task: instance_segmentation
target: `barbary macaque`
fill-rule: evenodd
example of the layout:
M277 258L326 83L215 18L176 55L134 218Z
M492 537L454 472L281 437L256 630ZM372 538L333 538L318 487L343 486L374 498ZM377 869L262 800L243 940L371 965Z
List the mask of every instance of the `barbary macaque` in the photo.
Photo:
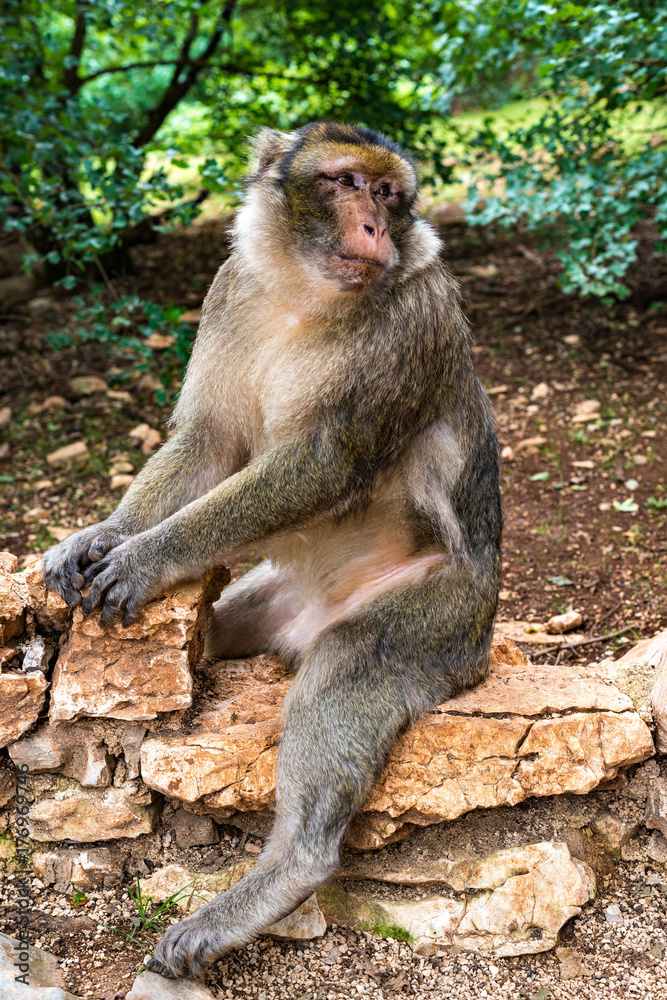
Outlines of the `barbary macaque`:
M286 700L278 766L275 826L254 870L233 887L166 931L149 966L168 977L196 976L229 949L242 945L295 908L335 872L345 828L369 794L397 737L418 715L485 677L499 588L501 523L497 442L488 400L473 368L468 327L461 312L456 285L440 260L441 240L415 213L417 176L413 162L397 145L372 130L333 123L316 123L289 134L263 129L254 143L254 166L234 229L234 248L210 287L184 385L173 415L171 437L141 470L112 516L55 546L45 557L48 585L88 615L101 606L101 624L132 622L143 605L179 581L194 578L250 548L261 548L269 557L224 591L216 605L205 653L220 659L272 652L297 671Z

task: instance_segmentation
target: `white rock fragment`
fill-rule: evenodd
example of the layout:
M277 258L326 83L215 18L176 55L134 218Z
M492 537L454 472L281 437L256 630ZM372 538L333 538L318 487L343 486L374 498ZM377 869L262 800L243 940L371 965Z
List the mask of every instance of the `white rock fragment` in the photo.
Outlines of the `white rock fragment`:
M545 626L545 631L549 634L560 634L568 632L582 624L583 620L581 613L571 610L562 614L551 617L547 622Z

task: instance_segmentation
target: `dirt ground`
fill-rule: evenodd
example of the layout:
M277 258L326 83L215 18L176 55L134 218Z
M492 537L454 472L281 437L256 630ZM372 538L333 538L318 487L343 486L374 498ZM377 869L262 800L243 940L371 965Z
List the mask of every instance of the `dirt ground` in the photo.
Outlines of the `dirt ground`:
M629 301L609 304L568 299L555 288L556 257L538 250L520 234L499 237L454 225L446 230L446 259L460 283L476 344L474 355L479 374L492 398L505 459L502 477L505 517L503 586L499 618L540 622L570 606L583 613L586 646L537 654L545 658L597 660L667 626L667 493L665 489L667 349L667 270L645 234ZM21 555L44 549L68 531L105 518L121 497L124 484L112 478L137 472L147 457L132 429L147 424L164 436L171 398L178 387L180 365L170 346L156 347L151 361L140 358L130 344L113 356L103 342L77 338L79 308L67 294L45 291L0 319L0 547ZM259 941L216 967L210 983L218 997L303 1000L365 996L384 1000L394 996L564 998L658 997L667 995L665 866L643 853L635 861L622 861L601 872L597 901L564 929L563 944L580 955L583 971L576 979L564 979L556 953L492 961L468 954L416 958L407 945L334 929L312 944ZM121 1000L142 961L142 949L126 940L137 914L121 884L78 903L37 885L36 939L62 960L69 988L93 1000ZM109 285L93 298L99 304L134 294L187 308L192 321L226 248L225 226L208 222L133 251L136 274L109 275ZM202 865L228 863L254 844L229 827L212 859L192 859ZM46 457L66 444L85 441L88 453L75 465L55 466ZM134 860L149 867L174 859L173 850L142 844ZM85 395L70 379L97 375L107 386ZM68 331L72 344L55 350L45 335ZM620 906L623 923L608 923L604 909L613 902ZM11 906L11 881L6 880L4 904ZM439 827L440 849L446 850L447 831Z

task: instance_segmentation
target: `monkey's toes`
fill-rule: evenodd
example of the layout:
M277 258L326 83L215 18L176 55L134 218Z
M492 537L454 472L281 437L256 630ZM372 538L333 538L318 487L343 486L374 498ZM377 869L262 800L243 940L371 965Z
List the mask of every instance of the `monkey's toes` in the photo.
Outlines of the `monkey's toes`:
M149 969L162 975L167 978L200 977L209 965L218 957L218 953L212 946L208 935L196 925L188 927L188 917L185 920L169 929L157 945L154 956L147 965Z

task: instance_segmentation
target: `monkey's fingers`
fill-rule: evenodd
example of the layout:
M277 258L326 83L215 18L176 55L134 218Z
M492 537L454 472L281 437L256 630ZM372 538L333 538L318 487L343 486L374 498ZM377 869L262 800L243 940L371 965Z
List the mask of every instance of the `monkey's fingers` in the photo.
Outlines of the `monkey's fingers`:
M53 566L45 571L45 582L48 589L58 593L71 608L80 605L82 600L81 590L84 585L84 577L79 571L77 556L71 555L62 564Z
M88 568L84 576L86 585L90 585L90 590L83 600L82 605L82 610L85 617L89 615L101 604L103 596L116 581L116 575L108 566L101 563L97 563Z

